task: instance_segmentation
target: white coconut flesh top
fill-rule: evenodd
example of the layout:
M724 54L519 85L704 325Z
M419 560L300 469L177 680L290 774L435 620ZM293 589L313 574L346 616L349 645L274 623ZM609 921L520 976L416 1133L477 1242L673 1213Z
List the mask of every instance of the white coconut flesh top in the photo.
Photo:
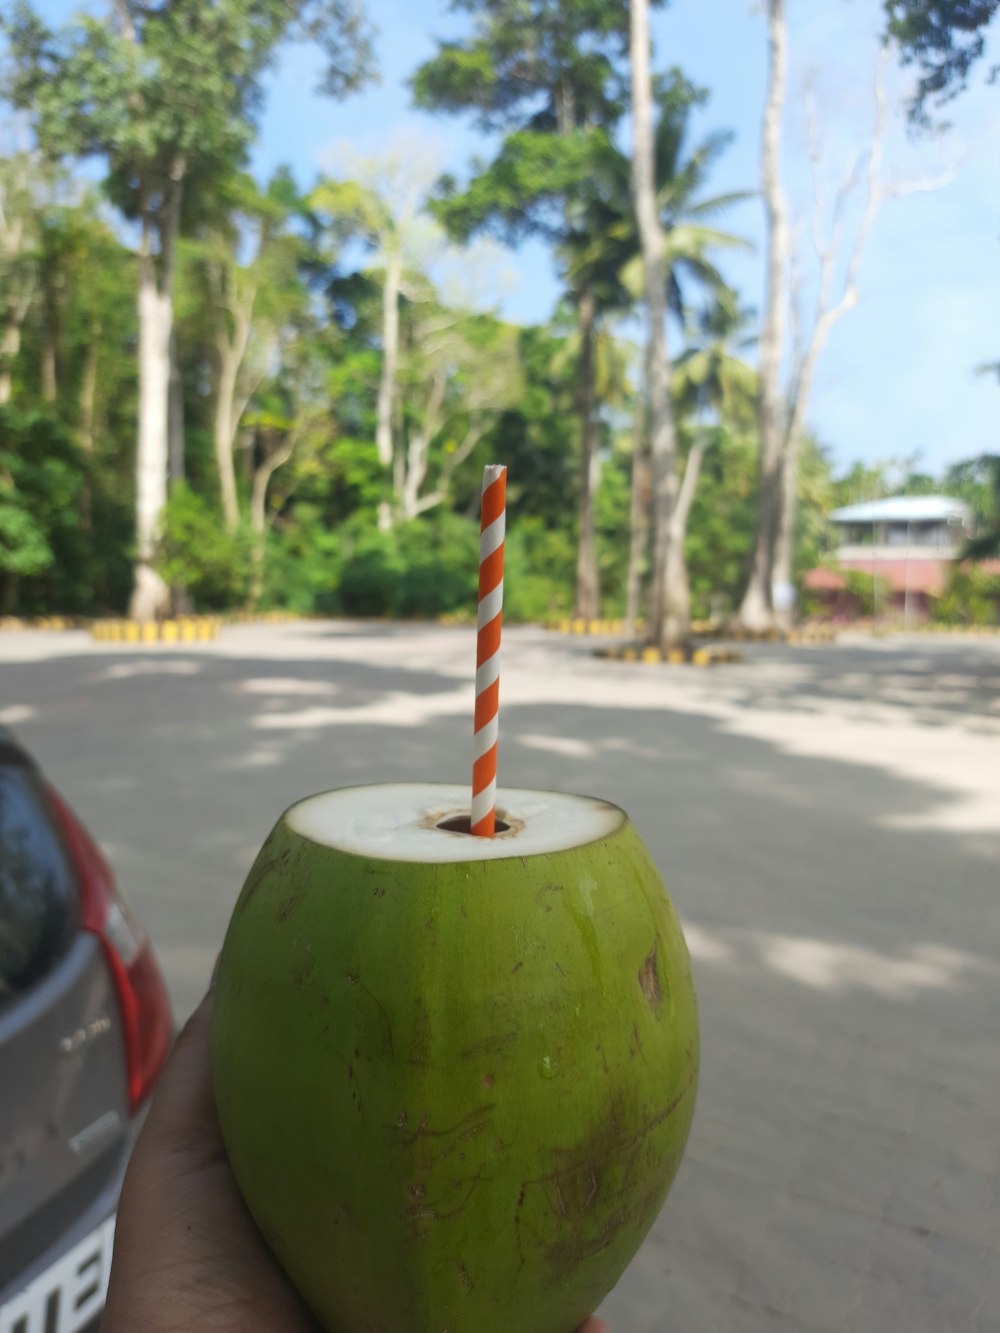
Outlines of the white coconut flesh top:
M338 789L305 799L288 809L284 818L291 829L306 839L352 854L395 861L451 863L520 857L572 849L607 836L621 827L627 817L621 809L597 798L520 789L501 789L497 795L497 834L489 839L458 830L469 827L469 788L456 785L414 783L377 785ZM459 828L438 827L453 820Z

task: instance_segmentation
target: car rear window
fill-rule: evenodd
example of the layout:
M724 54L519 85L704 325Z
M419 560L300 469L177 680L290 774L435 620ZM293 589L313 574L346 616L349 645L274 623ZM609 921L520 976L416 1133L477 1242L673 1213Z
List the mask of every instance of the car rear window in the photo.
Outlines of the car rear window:
M29 768L0 764L0 1007L44 977L70 948L78 925L79 903L73 871L50 819L37 777Z

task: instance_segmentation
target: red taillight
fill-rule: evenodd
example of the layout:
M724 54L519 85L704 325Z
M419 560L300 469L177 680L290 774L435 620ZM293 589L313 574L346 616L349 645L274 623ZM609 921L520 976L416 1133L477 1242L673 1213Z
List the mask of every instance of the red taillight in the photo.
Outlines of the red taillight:
M148 1096L170 1049L173 1031L168 995L150 944L122 892L117 887L110 867L89 834L60 796L51 787L48 791L76 869L80 887L82 928L99 936L120 1004L126 1053L130 1106L134 1112Z

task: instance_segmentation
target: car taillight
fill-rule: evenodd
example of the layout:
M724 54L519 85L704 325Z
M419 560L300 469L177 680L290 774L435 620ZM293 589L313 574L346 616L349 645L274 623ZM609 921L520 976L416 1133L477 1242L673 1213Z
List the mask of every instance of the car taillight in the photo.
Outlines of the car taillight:
M76 870L80 887L82 928L98 936L116 988L121 1011L126 1054L130 1106L134 1112L148 1096L171 1047L173 1028L168 995L152 948L99 848L62 798L50 786L49 793Z

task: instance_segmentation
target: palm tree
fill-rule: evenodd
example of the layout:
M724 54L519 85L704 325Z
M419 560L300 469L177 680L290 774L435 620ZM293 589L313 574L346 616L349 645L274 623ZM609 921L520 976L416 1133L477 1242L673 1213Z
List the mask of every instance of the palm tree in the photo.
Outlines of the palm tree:
M714 250L749 246L747 240L711 226L711 220L751 195L742 191L707 197L703 193L712 171L730 141L729 134L714 133L689 150L690 124L693 111L707 96L675 70L659 83L655 93L658 115L654 135L656 203L665 249L666 307L683 327L688 307L688 293L692 287L724 304L736 301L711 257ZM581 208L568 244L568 273L574 285L583 280L595 295L598 317L631 307L643 290L642 247L631 197L631 159L609 141L596 163L592 193ZM677 512L683 484L676 478L675 500L668 520L670 531L657 537L681 555L671 562L664 591L666 636L675 641L686 637L689 623L689 593L682 553L690 495L683 513ZM643 525L643 505L649 505L649 488L644 482L643 431L636 431L632 486L639 504L633 504L633 519ZM634 541L632 563L641 558L640 543ZM654 624L651 635L658 640L665 636ZM640 403L636 421L645 416ZM691 494L697 474L695 470L690 484Z
M719 424L749 426L753 419L757 392L757 372L739 355L755 342L746 332L756 313L740 306L729 291L717 294L698 314L690 326L688 345L675 364L671 382L671 396L678 421L690 441L673 515L676 560L679 572L677 593L686 618L689 614L690 593L685 548L689 515L706 453L726 436Z
M986 454L972 461L971 465L990 489L989 513L979 516L982 526L980 531L966 542L960 553L960 559L977 561L1000 557L1000 455Z

